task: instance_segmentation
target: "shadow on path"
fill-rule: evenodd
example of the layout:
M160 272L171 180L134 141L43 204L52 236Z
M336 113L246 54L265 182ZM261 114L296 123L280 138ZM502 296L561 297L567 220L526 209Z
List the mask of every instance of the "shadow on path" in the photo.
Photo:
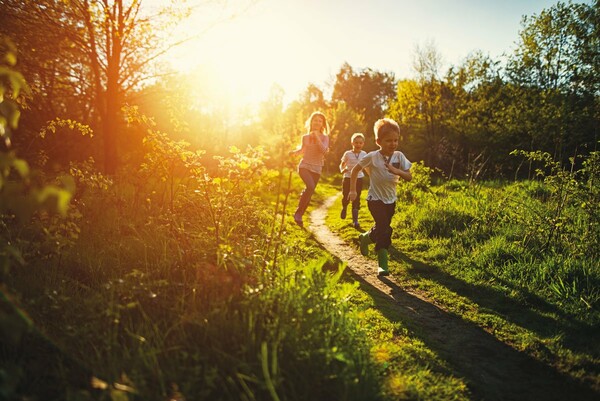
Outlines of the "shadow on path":
M337 197L332 197L311 213L311 222L309 228L317 240L334 256L348 265L348 270L359 283L361 288L372 295L378 309L391 321L400 321L431 349L448 362L455 374L464 378L475 399L490 401L491 400L591 400L600 399L600 394L565 375L498 340L478 326L444 310L433 304L420 294L405 289L391 277L387 278L378 278L375 273L376 265L374 261L364 257L353 247L331 232L325 224L326 211L333 203Z
M522 327L534 332L543 337L551 337L557 335L563 335L563 345L577 352L597 352L598 347L593 344L600 335L599 328L584 324L568 316L557 308L535 295L513 286L501 279L495 278L496 281L500 281L503 285L520 293L525 297L524 302L509 298L499 290L483 285L470 284L437 268L411 258L396 249L391 249L390 258L402 261L409 265L407 272L413 276L434 281L442 285L457 294L466 297L481 307L493 310L495 314L501 315L507 320ZM558 318L543 314L539 312L551 313Z

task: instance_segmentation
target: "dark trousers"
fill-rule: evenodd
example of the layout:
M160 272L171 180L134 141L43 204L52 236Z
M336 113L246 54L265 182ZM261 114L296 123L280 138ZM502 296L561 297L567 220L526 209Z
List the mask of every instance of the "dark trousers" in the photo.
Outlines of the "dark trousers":
M344 177L342 184L342 207L345 209L349 203L348 195L350 188L350 177ZM357 195L356 199L352 203L352 210L360 210L360 202L363 183L363 177L357 178L356 185L356 189Z
M394 215L396 203L386 204L378 200L368 201L367 200L368 208L375 222L375 223L369 232L369 237L375 244L375 251L382 249L388 249L391 245L392 230L391 225L392 216Z

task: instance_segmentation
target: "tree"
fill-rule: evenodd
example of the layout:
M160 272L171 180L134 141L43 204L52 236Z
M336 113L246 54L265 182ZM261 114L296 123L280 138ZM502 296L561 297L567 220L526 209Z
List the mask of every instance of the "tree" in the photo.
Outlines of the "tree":
M124 119L121 115L121 109L149 80L157 78L156 61L169 50L186 39L178 40L168 36L168 32L175 28L177 22L188 15L187 0L180 0L162 6L153 14L143 7L141 0L46 0L21 2L14 0L0 0L4 12L5 7L13 23L5 28L1 23L1 29L17 28L17 38L24 38L16 43L27 48L25 55L35 73L34 88L40 82L38 96L60 95L60 100L52 99L57 104L71 104L68 99L77 99L78 119L82 117L84 123L91 125L103 142L103 153L105 172L114 173L118 167ZM52 41L50 53L43 50L37 53L48 37ZM41 61L45 62L36 70L34 66ZM61 89L61 93L55 93L57 88ZM70 111L70 106L62 109Z
M13 37L19 53L19 67L31 87L31 92L23 109L23 120L14 146L29 150L29 157L33 159L32 154L36 152L35 139L41 127L48 121L57 117L89 123L91 114L91 99L89 75L84 68L85 55L73 44L72 39L78 35L78 28L70 14L70 10L66 2L42 2L7 0L0 0L0 33ZM73 142L70 146L77 147Z
M449 152L449 128L448 121L453 115L452 93L447 84L440 79L441 61L441 55L432 43L428 43L424 47L416 46L414 55L413 68L415 72L415 79L398 82L397 91L397 99L390 108L390 116L404 125L404 131L410 134L409 146L414 147L416 159L423 159L427 166L444 168L444 164L452 163L445 157Z
M344 152L350 148L351 144L351 136L357 132L362 132L365 134L362 130L364 126L364 119L362 115L349 107L343 102L337 104L333 110L331 119L333 123L330 140L330 150L326 157L325 163L329 171L338 171L340 160ZM364 135L368 141L364 150L368 151L375 148L374 136Z
M510 151L514 149L514 139L508 134L512 131L505 129L509 122L502 117L507 105L507 89L502 77L502 70L499 61L495 61L481 51L475 51L469 55L460 66L449 68L445 80L453 95L454 112L452 118L448 120L448 125L451 135L451 142L455 148L453 163L449 176L456 175L472 174L481 167L474 164L473 160L477 159L481 163L487 162L496 174L506 167L506 160Z
M142 1L104 0L92 2L88 0L71 0L71 4L75 12L75 16L82 24L84 28L80 37L75 40L76 45L82 48L88 59L94 91L95 107L99 117L104 147L104 160L105 172L114 173L118 166L118 141L121 123L120 111L129 90L139 88L143 80L148 77L152 61L160 54L165 52L173 43L163 44L160 32L172 25L174 19L167 19L173 15L164 9L156 15L151 16L145 15L141 12Z
M364 116L365 127L360 130L367 134L371 134L373 125L377 119L384 117L389 105L395 98L395 87L396 83L394 74L381 72L366 68L361 70L355 71L348 63L344 63L337 75L332 94L332 103L344 102L353 110Z
M597 140L597 122L600 115L598 99L600 92L600 61L597 56L600 49L600 42L598 34L600 30L600 7L598 2L594 5L564 3L560 2L536 15L523 18L519 45L507 62L507 79L515 88L514 101L519 103L518 107L512 108L517 112L516 117L527 113L530 117L531 129L529 133L530 150L543 150L551 153L555 159L565 160L581 150L581 144L595 144Z

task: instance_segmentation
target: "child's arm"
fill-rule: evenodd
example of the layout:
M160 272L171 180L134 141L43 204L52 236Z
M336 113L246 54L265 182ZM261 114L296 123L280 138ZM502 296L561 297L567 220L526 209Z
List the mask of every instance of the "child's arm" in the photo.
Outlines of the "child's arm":
M360 164L356 164L358 165L355 165L351 172L350 185L348 196L348 200L350 201L354 201L355 200L357 196L356 187L357 178L359 173L362 169L362 165L361 167Z
M301 143L300 144L297 148L293 150L288 153L290 156L294 156L302 152L303 152L305 137L304 139L304 135L301 139Z
M323 140L319 139L318 132L314 131L310 133L316 141L320 148L322 153L327 153L329 149L329 138L327 135L323 135Z
M339 167L339 169L342 174L346 172L346 154L344 154L341 160Z
M412 179L412 175L410 171L411 170L401 170L403 169L393 167L390 163L387 163L386 166L389 172L393 174L397 175L406 181L411 181Z
M400 154L400 160L398 164L397 163L398 167L394 167L393 163L385 163L385 166L389 172L400 177L406 181L412 181L412 175L410 171L411 163L404 156L401 152L395 152L395 154Z

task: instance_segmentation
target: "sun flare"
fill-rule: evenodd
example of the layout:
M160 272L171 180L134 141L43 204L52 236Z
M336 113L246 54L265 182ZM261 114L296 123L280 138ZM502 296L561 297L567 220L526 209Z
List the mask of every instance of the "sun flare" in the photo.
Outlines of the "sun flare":
M311 44L314 37L306 33L306 28L301 23L282 19L276 15L274 10L262 10L257 8L226 22L218 24L197 40L189 43L178 50L172 60L173 65L180 71L192 71L200 69L206 75L193 85L210 85L218 91L221 98L227 99L231 105L256 107L261 102L267 99L274 84L283 88L287 102L294 99L310 82L306 82L307 71L309 76L312 68L314 76L319 76L320 70L313 65L321 50ZM186 25L189 35L202 23L201 18L192 16ZM203 93L205 88L199 88Z

